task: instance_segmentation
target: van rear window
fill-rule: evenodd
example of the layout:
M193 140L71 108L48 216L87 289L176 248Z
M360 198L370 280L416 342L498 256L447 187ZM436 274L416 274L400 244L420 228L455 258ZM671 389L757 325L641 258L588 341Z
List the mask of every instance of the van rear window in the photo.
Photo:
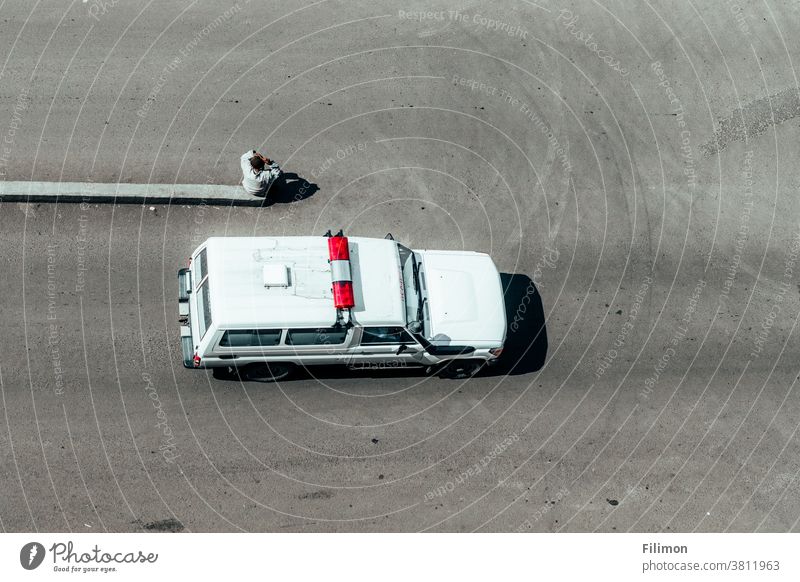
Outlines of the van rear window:
M262 330L229 330L224 332L219 344L222 347L255 347L274 346L279 344L282 332L281 330L260 329Z
M200 282L201 282L208 272L207 267L207 252L205 248L198 253L196 260L195 267L194 280Z
M294 329L288 330L286 342L289 345L338 345L344 343L347 335L347 328L341 327L339 328Z

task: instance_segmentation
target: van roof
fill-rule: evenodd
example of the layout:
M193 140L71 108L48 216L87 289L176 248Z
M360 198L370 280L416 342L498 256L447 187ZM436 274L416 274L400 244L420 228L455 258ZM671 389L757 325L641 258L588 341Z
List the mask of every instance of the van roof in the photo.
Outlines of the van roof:
M222 329L305 327L329 327L337 321L331 290L332 284L326 237L291 236L287 237L211 237L206 242L211 314L214 325ZM354 237L348 238L355 305L351 310L353 323L365 326L404 326L406 322L400 265L396 243L390 240Z

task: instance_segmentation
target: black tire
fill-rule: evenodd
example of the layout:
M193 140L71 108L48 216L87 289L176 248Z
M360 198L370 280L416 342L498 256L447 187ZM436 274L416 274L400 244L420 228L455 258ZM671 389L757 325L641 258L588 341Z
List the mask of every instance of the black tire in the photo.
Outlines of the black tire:
M261 363L251 364L247 366L242 370L243 379L258 382L272 382L284 380L291 376L294 369L294 364L277 362L275 363Z
M451 361L443 366L438 372L439 378L454 379L465 379L470 378L478 374L485 364L485 360L475 359L457 359Z

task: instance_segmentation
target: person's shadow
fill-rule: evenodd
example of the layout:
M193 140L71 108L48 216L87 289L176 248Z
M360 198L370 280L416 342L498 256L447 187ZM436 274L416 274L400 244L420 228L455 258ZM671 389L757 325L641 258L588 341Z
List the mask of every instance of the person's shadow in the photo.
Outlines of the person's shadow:
M299 202L308 198L318 191L319 187L314 183L310 182L294 173L288 172L284 172L281 177L274 183L270 187L266 195L265 201L267 205L279 203L290 203Z
M484 368L486 375L519 375L537 371L542 368L546 359L548 345L545 318L541 298L532 279L526 275L501 273L501 283L503 287L507 326L507 335L503 352L494 366Z

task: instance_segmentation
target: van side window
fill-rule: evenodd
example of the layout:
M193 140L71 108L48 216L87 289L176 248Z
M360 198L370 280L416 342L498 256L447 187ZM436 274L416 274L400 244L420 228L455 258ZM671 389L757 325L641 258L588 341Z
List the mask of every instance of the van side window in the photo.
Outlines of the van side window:
M367 344L371 345L380 344L402 344L415 343L412 337L401 327L363 327L361 343L363 345Z
M262 330L231 330L225 331L219 343L220 347L256 347L273 346L277 345L280 341L282 330L260 329Z
M199 319L199 334L202 339L205 335L206 331L211 327L212 323L210 301L209 278L206 276L204 280L201 282L198 295L198 308L201 316Z
M287 335L286 344L291 345L338 345L344 343L347 335L347 328L341 327L339 328L325 328L303 329L289 329Z
M401 327L365 327L361 334L361 345L370 344L368 345L383 344L411 344L416 343L406 330Z

